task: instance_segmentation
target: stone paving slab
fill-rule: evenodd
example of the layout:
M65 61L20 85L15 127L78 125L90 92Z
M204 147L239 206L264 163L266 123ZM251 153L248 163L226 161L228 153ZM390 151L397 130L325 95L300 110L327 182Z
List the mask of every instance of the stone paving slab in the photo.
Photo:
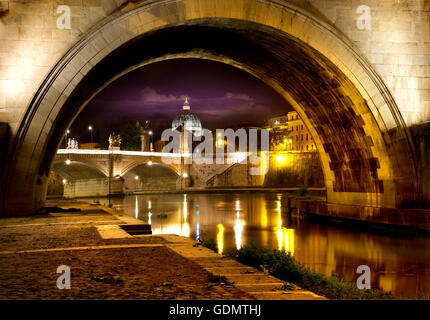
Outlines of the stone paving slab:
M100 226L96 226L98 232L102 239L107 239L130 238L133 238L133 236L129 234L117 225L98 225Z
M162 235L170 244L166 244L167 247L184 257L190 259L215 275L219 275L224 277L234 286L253 296L255 299L270 300L304 300L327 299L304 289L286 291L280 288L286 283L272 276L267 275L256 269L241 264L235 261L218 254L209 249L196 244L197 242L189 238L170 235ZM239 273L247 270L252 273Z

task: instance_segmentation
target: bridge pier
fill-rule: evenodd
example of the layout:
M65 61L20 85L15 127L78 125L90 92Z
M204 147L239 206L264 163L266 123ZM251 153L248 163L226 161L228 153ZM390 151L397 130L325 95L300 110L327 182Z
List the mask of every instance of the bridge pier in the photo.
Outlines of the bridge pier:
M73 198L96 197L117 196L124 194L123 188L124 180L120 178L116 178L109 180L109 178L104 178L100 179L91 179L79 180L71 181L65 184L64 189L64 198Z
M7 154L9 135L9 127L7 123L1 122L0 123L0 215L1 217L2 207L7 185L6 186L5 177Z

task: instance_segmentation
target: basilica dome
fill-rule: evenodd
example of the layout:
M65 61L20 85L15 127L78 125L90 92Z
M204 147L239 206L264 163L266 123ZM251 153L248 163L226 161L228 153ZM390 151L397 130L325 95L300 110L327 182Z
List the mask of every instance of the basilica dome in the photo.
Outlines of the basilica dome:
M194 135L201 135L202 130L202 126L200 121L199 118L190 111L190 105L188 101L188 98L186 98L183 106L182 109L181 113L176 116L172 123L172 129L175 130L182 126L184 129L193 132Z

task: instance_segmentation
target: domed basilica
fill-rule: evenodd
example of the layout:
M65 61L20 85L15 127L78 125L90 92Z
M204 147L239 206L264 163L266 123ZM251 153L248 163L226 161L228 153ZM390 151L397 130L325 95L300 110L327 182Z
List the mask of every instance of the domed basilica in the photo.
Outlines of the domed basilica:
M176 116L172 123L172 130L176 130L180 132L181 136L180 147L181 153L188 153L192 152L193 148L193 142L192 135L197 136L201 136L203 131L201 123L198 117L190 112L190 105L186 97L181 113Z
M188 130L186 131L191 132L196 136L200 136L202 133L202 126L199 118L190 111L190 105L187 98L186 98L181 112L175 118L172 123L172 130L179 130L183 131Z

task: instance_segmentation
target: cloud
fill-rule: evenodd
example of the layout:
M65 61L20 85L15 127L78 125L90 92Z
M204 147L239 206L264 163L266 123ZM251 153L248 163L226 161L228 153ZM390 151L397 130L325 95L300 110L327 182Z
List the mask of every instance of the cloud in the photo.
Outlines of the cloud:
M155 89L149 87L145 87L141 92L141 97L143 102L152 104L157 103L165 103L181 101L185 100L186 95L182 95L178 97L177 97L173 95L166 95L158 93Z
M233 100L254 101L253 100L248 94L240 93L235 93L227 92L224 97L224 99Z

